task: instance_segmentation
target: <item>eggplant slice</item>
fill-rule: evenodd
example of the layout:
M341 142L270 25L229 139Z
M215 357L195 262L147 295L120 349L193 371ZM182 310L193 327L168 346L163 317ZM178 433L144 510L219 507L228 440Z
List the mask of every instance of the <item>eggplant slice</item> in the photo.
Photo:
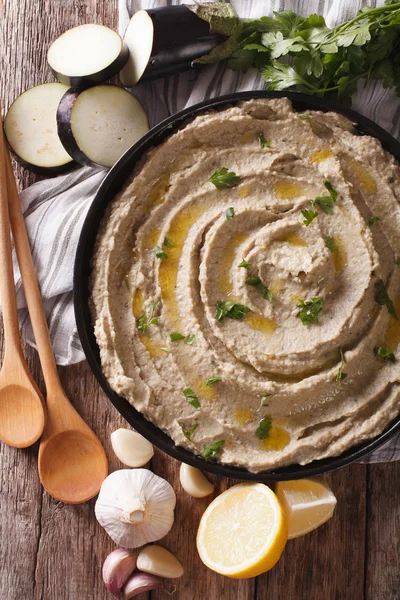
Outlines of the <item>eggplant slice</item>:
M118 33L104 26L96 24L86 24L68 30L53 42L48 51L47 60L55 75L59 81L71 86L81 86L85 87L101 83L117 74L128 60L129 52L127 47L122 40Z
M139 10L132 17L128 25L123 39L129 50L129 57L127 62L120 72L119 77L122 84L126 87L132 87L139 81L147 66L151 55L153 44L154 28L152 19L145 10Z
M137 141L149 130L148 118L142 106L135 96L122 88L112 85L100 85L83 90L78 88L70 88L64 95L59 105L57 113L58 132L60 139L66 150L77 162L87 165L100 165L106 167L110 167Z
M73 160L63 147L57 133L57 125L56 116L58 104L69 87L60 83L47 83L29 89L19 96L10 107L4 121L4 129L7 140L18 161L30 170L45 174L54 174L63 171L73 165Z

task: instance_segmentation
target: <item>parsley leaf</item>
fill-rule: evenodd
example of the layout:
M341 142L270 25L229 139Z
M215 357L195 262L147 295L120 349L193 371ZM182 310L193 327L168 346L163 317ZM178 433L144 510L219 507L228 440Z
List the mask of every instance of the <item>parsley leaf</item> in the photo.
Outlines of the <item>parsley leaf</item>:
M206 386L212 386L221 381L222 381L222 378L220 377L211 377L213 378L209 378L206 382Z
M247 262L244 258L241 263L237 266L239 267L247 269L245 270L250 270L252 266L251 263Z
M184 436L190 441L191 441L191 437L195 430L198 428L199 424L194 424L189 430L185 431L183 431Z
M399 267L400 267L400 257L396 259L395 264Z
M195 341L196 335L193 333L189 335L184 339L184 343L187 345L193 345L194 341Z
M373 215L369 218L368 223L369 227L370 226L377 222L380 222L381 220L381 218L377 216Z
M191 388L186 388L182 392L186 399L188 403L192 405L195 409L199 410L201 407L199 399L197 397Z
M226 211L225 215L227 220L232 220L235 215L234 207L229 207Z
M261 131L258 136L258 137L260 144L261 149L268 148L270 147L271 141L270 139L266 139L263 131Z
M182 334L178 332L175 332L170 334L170 338L171 342L176 342L185 339L185 336Z
M333 254L337 249L337 245L333 237L326 237L324 238L325 244L325 245Z
M158 304L158 300L150 304L149 316L143 315L136 320L136 325L138 330L142 333L144 333L147 327L151 325L158 325L159 319L158 317L154 317L154 313L156 308Z
M345 366L346 362L342 349L340 349L341 360L341 364L338 370L338 372L335 379L340 385L347 376L347 374L343 372L344 364Z
M392 301L391 300L388 294L384 283L382 280L378 280L375 284L375 299L378 304L382 306L386 305L388 312L398 321L398 317Z
M381 346L378 346L374 348L374 353L376 357L381 359L384 360L388 360L395 364L396 360L394 353L392 351L385 348Z
M203 450L202 455L205 458L212 458L216 456L216 455L223 446L225 444L225 440L220 440L209 445Z
M269 406L266 403L267 399L273 394L269 393L266 392L262 394L260 398L260 404L258 410L257 408L257 412L264 406Z
M305 209L301 211L302 216L303 214L304 219L303 223L307 226L318 216L318 213L315 211Z
M272 295L269 289L264 285L259 277L248 277L245 281L246 284L251 286L255 288L262 296L265 299L271 301L272 299Z
M268 437L269 436L272 425L271 417L269 416L264 416L260 421L258 426L256 430L256 434L259 438L260 439L264 439Z
M333 207L335 203L331 197L329 196L319 196L312 201L311 204L313 207L316 205L326 214L333 214Z
M228 188L231 188L239 184L241 180L239 176L236 175L234 171L229 172L227 168L218 168L214 173L209 180L218 190L224 190Z
M160 246L156 246L154 250L154 253L157 258L161 260L168 258L168 256Z
M334 189L330 181L326 180L324 180L323 183L324 187L328 190L329 194L332 199L334 203L336 203L338 195L337 191Z
M314 297L310 301L306 301L301 300L297 306L301 309L297 316L301 319L303 325L307 326L311 324L319 323L319 319L318 316L321 311L323 307L324 299L320 297Z
M173 241L166 237L164 240L163 245L166 246L174 247L175 245L175 243Z
M220 322L226 317L229 318L239 320L243 318L245 314L251 312L251 309L241 304L236 304L231 301L223 301L219 300L216 304L216 308L215 319Z
M191 334L187 336L185 336L182 334L178 332L174 332L170 334L170 338L171 342L175 342L183 340L185 344L190 345L192 345L195 339L195 334Z

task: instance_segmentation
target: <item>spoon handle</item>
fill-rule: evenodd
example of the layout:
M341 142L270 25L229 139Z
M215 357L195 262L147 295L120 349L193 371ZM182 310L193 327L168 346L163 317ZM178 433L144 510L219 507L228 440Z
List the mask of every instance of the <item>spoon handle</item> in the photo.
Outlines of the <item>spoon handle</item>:
M8 207L12 231L26 298L30 316L46 386L48 399L52 396L51 392L59 390L61 386L56 365L43 306L41 294L38 283L25 224L15 180L8 152L5 152L5 165L8 194Z
M6 351L12 349L22 353L18 320L15 286L12 259L12 250L10 232L10 228L5 160L6 153L5 149L3 132L0 137L0 263L1 267L0 280L0 292L2 304L5 343ZM0 116L1 114L1 102L0 104Z

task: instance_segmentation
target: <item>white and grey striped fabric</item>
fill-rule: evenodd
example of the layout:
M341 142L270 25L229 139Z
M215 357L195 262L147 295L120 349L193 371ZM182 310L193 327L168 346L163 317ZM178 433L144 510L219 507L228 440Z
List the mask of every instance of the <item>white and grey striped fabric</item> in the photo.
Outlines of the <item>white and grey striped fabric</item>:
M93 196L106 172L102 169L81 168L61 177L36 184L22 193L21 198L49 323L49 327L58 364L70 364L84 359L75 325L72 302L73 262L81 227ZM262 89L264 84L257 72L252 70L244 74L226 70L222 63L204 69L197 75L191 72L171 76L164 79L138 85L134 91L148 112L151 126L172 114L205 99L242 90ZM254 18L276 11L291 9L305 16L315 12L324 15L328 25L332 26L350 18L364 5L377 6L384 4L383 0L268 0L230 0L240 16ZM362 88L354 98L353 107L379 124L400 139L400 103L393 90L384 90L379 83L373 82ZM141 8L152 8L160 6L190 3L164 0L119 0L119 31L123 33L132 14ZM400 434L385 446L372 454L365 462L383 462L400 459ZM18 269L16 265L18 297L23 334L29 343L35 345L27 313Z

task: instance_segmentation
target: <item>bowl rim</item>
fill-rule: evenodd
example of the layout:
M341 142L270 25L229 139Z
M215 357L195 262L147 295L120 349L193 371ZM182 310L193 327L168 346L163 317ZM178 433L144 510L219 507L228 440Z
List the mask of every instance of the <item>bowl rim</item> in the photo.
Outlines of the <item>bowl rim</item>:
M327 100L293 92L270 92L265 90L238 92L207 100L187 108L169 117L155 126L136 143L128 149L107 174L98 189L84 221L77 246L73 280L75 317L78 331L86 358L92 371L103 390L114 406L132 427L157 447L173 458L210 473L234 479L268 482L290 480L320 475L343 467L361 459L385 443L400 430L400 415L379 435L350 448L338 456L313 461L305 465L295 464L263 472L254 473L244 468L207 460L185 448L176 445L170 437L138 411L127 401L112 390L102 372L98 348L95 337L89 309L89 280L92 258L99 225L107 206L122 187L145 152L161 143L169 136L198 115L213 110L222 110L246 100L262 98L288 98L296 110L319 110L325 112L332 111L343 115L353 122L361 135L369 135L379 140L384 148L400 162L400 143L381 127L366 117L349 108Z

